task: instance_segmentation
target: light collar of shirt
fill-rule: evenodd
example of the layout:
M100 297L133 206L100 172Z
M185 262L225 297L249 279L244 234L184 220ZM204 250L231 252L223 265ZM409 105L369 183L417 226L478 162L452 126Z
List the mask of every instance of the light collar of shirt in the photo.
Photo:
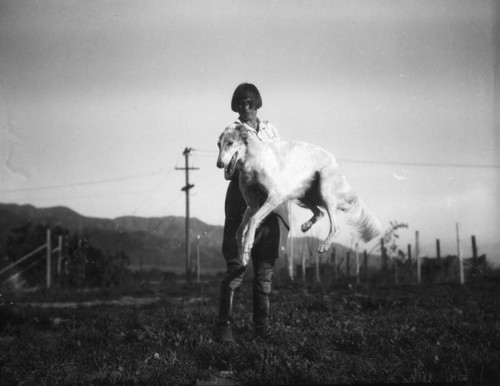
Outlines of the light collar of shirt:
M261 125L261 121L257 118L257 129L254 128L247 123L243 122L239 119L236 120L235 123L243 124L246 128L252 131L257 132L264 128L262 124Z
M258 138L262 140L262 135L263 135L266 128L267 128L266 124L261 121L257 118L258 125L256 129L246 123L241 121L242 120L237 119L236 122L237 123L243 124L248 130L255 134ZM266 132L268 135L270 134Z

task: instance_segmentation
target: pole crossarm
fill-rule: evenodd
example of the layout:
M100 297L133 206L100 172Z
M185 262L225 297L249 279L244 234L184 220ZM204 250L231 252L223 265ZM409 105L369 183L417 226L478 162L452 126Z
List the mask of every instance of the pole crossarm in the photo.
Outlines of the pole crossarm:
M197 170L201 169L197 167L191 167L187 168L183 167L177 167L176 165L175 170Z

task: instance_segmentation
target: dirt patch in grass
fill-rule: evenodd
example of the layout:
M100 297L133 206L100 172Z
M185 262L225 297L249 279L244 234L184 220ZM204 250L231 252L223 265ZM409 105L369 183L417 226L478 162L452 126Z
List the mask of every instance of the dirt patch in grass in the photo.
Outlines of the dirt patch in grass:
M74 309L80 307L85 308L97 306L138 306L147 305L158 302L161 299L158 297L138 298L129 296L124 296L119 299L115 300L99 300L76 302L35 302L21 303L16 306L21 307L27 307L41 308L43 309L72 308Z

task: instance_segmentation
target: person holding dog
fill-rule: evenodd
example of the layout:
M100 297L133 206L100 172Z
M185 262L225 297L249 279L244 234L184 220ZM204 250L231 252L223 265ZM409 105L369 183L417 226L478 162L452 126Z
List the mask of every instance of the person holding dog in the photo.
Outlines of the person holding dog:
M284 250L289 229L289 216L286 204L282 204L264 220L257 230L254 245L251 252L251 257L254 271L253 290L253 321L255 332L258 336L266 337L269 332L270 295L275 263L280 254L280 250ZM233 320L233 303L235 292L240 288L246 268L241 261L236 240L236 232L241 222L247 206L239 188L238 173L235 172L228 186L225 202L225 219L222 250L228 268L221 284L220 295L219 312L216 330L218 341L234 343L232 330ZM262 141L279 141L279 136L276 128L267 121L261 121L257 116L258 109L262 107L262 98L256 86L248 83L242 83L234 91L231 103L231 110L239 114L237 122L245 125L249 132Z

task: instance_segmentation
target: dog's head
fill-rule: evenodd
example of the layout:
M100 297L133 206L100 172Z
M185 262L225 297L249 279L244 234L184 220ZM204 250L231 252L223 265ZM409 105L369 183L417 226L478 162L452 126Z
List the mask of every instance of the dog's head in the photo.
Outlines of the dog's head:
M217 168L224 168L224 175L226 180L230 180L235 172L238 162L244 160L248 136L247 129L242 124L234 123L226 128L220 136L218 141L219 153L217 164Z

